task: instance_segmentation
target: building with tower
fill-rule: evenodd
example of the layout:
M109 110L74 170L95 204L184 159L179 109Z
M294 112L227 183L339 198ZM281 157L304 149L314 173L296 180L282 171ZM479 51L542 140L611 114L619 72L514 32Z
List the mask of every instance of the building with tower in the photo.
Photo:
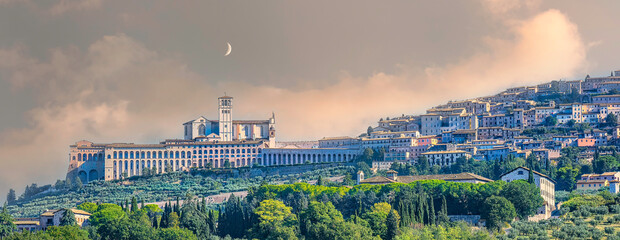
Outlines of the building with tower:
M218 120L210 120L202 116L196 119L184 123L184 140L209 141L228 141L251 140L265 140L270 147L275 146L275 114L272 113L271 119L263 120L232 120L233 102L233 97L228 96L218 97Z
M229 96L218 97L218 120L210 120L202 116L183 124L184 132L184 139L168 139L155 144L115 143L100 144L87 141L79 141L70 146L69 160L68 179L80 178L83 183L96 180L114 180L151 173L160 173L189 170L191 168L215 168L238 167L291 165L315 163L352 161L359 152L359 149L331 148L275 148L275 113L268 120L233 120L233 98Z

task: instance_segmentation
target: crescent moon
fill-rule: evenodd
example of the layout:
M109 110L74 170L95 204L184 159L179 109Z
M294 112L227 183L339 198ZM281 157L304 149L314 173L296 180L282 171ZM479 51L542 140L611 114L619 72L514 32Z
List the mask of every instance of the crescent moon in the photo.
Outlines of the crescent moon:
M231 55L230 54L232 50L231 44L227 42L228 48L226 54L225 52L225 56Z

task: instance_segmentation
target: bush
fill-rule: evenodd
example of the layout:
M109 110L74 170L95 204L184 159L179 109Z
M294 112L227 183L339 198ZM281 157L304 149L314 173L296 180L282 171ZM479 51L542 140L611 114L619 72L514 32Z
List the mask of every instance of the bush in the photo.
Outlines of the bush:
M597 221L603 221L604 219L605 218L601 215L598 215L593 218Z
M605 233L610 235L613 234L614 234L615 230L615 228L611 227L605 227L604 230Z
M609 208L609 212L612 213L616 214L620 213L620 205L614 204L616 205L610 205Z

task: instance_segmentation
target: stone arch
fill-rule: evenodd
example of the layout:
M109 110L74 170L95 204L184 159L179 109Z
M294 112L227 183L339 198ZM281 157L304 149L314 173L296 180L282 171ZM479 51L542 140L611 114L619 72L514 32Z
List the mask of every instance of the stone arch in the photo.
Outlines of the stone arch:
M94 169L93 169L89 171L88 175L88 179L89 183L91 181L98 180L99 176L98 177L98 172Z
M82 182L82 183L86 183L87 181L87 175L86 171L82 170L80 172L79 170L78 176Z

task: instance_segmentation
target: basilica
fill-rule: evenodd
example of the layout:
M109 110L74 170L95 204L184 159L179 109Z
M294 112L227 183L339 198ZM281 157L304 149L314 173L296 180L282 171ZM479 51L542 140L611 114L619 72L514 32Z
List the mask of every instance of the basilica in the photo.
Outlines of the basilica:
M233 97L227 96L218 97L218 120L212 120L202 117L183 123L184 139L168 139L158 143L152 144L118 143L95 143L84 140L70 146L69 163L67 178L72 180L78 178L84 183L96 180L114 180L141 175L147 172L154 173L160 173L189 170L191 168L207 168L269 166L289 165L330 162L345 162L353 160L359 153L359 148L332 148L326 147L320 148L277 148L275 140L276 129L274 112L268 120L233 120Z
M94 180L110 180L139 175L147 168L156 172L175 171L197 167L224 167L227 163L232 167L247 166L261 161L262 149L275 146L275 118L274 114L267 120L232 120L233 98L229 96L218 97L218 120L212 120L202 117L184 123L184 139L169 139L156 144L115 143L103 144L82 141L70 146L68 178L74 179L78 176L84 183Z

